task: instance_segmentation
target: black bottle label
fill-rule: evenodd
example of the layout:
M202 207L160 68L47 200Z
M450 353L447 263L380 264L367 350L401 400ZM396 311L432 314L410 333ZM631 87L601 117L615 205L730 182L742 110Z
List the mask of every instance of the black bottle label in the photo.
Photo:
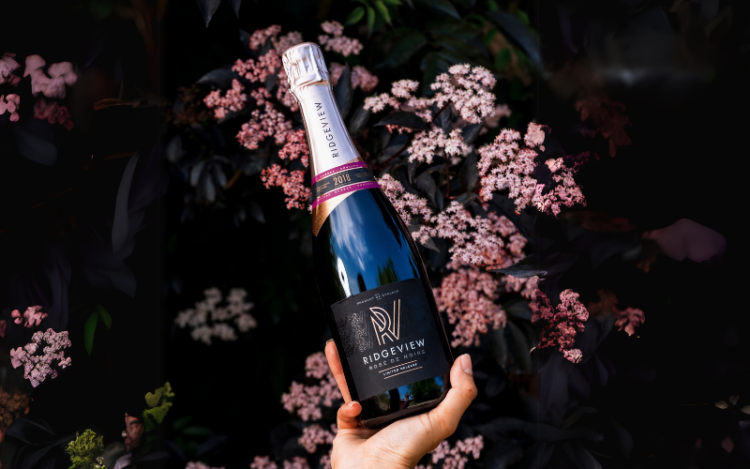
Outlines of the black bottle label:
M449 373L450 367L440 341L440 332L436 327L422 282L418 279L408 279L372 289L340 301L332 305L333 314L341 340L342 351L347 359L359 399L366 399L379 393L420 381Z

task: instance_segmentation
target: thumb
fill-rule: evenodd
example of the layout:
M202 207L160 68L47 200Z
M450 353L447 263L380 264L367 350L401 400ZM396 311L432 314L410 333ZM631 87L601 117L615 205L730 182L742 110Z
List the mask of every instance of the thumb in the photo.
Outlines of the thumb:
M440 442L455 432L461 417L471 403L477 395L477 388L474 381L471 358L468 354L464 354L454 361L450 374L451 388L442 402L434 409L427 414L432 428L429 439L431 446L430 450L437 446Z

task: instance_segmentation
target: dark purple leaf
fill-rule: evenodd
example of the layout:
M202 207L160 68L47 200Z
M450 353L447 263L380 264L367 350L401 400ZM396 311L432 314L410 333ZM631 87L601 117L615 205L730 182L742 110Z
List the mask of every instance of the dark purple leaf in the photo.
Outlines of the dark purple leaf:
M228 64L211 71L202 76L196 83L204 85L210 85L219 88L229 88L232 84L232 80L239 77L236 73L231 70L233 66L232 64Z
M208 27L211 20L214 14L218 8L220 4L220 0L196 0L200 11L205 21L206 27Z
M402 111L395 111L376 123L375 126L395 125L411 129L420 130L426 130L430 126L426 123L418 116L415 113Z
M239 18L239 14L241 2L243 0L226 0L227 2L235 13L237 17L238 18Z
M129 160L122 175L116 199L111 235L112 239L112 248L115 253L120 252L129 236L129 218L128 203L131 185L135 171L139 158L139 153L135 153Z
M365 127L371 115L371 111L364 108L364 103L362 103L355 111L352 117L349 122L348 127L349 132L352 137L357 137Z
M416 2L427 7L440 14L449 16L461 21L461 16L453 5L447 0L416 0Z
M472 151L467 157L460 171L459 176L462 188L464 192L472 192L476 186L479 179L479 177L476 154Z
M48 166L54 165L57 159L57 149L54 143L54 137L51 126L48 122L37 119L30 119L26 122L17 124L12 126L13 131L16 136L16 144L19 154L27 158L32 161Z
M348 65L346 65L343 70L333 91L337 106L341 115L341 119L345 119L350 111L353 100L353 90L351 84L351 73Z

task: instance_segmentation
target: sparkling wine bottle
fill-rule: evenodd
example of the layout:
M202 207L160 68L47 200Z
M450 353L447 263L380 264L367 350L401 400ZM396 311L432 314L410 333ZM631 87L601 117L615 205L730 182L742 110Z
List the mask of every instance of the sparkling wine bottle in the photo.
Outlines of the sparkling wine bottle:
M333 96L330 78L320 48L315 43L303 43L288 49L283 55L283 62L292 93L298 101L307 133L312 179L312 223L316 278L330 328L337 347L351 396L362 404L361 422L368 428L432 408L442 401L450 386L449 373L453 358L420 255L409 232L356 149L345 127Z

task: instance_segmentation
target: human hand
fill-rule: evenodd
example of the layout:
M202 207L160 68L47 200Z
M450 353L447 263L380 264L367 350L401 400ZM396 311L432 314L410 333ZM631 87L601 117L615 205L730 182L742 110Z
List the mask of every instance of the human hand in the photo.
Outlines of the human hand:
M351 398L335 343L331 340L326 344L325 351L329 366L345 401L337 415L338 432L334 440L331 460L333 469L414 468L422 457L455 431L461 417L478 393L473 378L471 359L468 354L462 355L455 360L450 373L451 388L442 402L429 412L405 418L378 429L369 429L359 426L357 417L362 411L362 406Z

